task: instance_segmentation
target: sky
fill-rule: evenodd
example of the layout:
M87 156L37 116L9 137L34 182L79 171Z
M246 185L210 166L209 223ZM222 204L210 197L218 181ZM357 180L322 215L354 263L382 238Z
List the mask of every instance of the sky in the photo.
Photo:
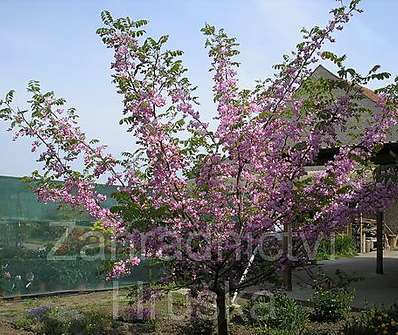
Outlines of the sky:
M118 125L121 114L121 97L116 93L110 77L111 50L105 48L94 31L101 26L100 12L105 9L110 10L114 17L129 16L135 19L149 19L148 35L158 37L164 34L170 34L169 47L184 50L183 61L189 69L188 75L193 83L199 86L200 114L215 127L211 90L211 75L208 71L209 61L200 29L206 22L224 28L228 33L237 37L240 44L240 86L251 88L256 79L263 79L273 74L272 65L280 62L282 54L290 52L300 40L299 30L303 27L326 24L329 16L328 11L335 6L336 0L94 0L0 0L0 98L11 89L16 89L16 104L25 108L27 99L26 86L29 80L39 80L44 90L53 90L68 101L68 105L78 108L82 128L90 138L98 138L109 145L109 150L117 156L119 152L135 149L135 140ZM362 8L366 11L354 18L344 31L336 35L337 42L325 49L347 55L347 65L364 72L376 64L381 64L383 69L394 74L398 74L396 33L398 0L363 0ZM29 140L14 141L5 124L0 123L0 175L25 176L41 166L35 162L36 156L30 151ZM330 64L323 65L333 70Z

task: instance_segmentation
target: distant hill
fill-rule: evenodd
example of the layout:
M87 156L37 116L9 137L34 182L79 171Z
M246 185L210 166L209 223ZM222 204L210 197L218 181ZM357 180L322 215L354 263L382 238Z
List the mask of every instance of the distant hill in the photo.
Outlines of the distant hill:
M0 220L35 221L62 221L66 220L79 221L89 223L93 221L86 213L73 209L67 206L54 203L50 203L46 204L38 201L36 194L32 190L27 183L23 182L21 177L0 176ZM108 199L105 204L106 207L111 207L115 201L111 198L111 194L115 191L115 187L111 187L106 185L97 185L97 190L101 193L107 195Z

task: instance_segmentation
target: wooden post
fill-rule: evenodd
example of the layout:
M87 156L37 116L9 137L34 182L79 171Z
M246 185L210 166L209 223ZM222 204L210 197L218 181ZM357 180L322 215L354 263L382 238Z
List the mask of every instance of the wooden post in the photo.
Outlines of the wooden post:
M353 226L353 222L350 222L347 226L347 233L346 231L347 236L352 237ZM354 218L353 221L355 220Z
M286 291L291 292L292 290L292 269L289 263L285 265L284 273L284 277L285 287Z
M384 273L383 264L383 246L384 248L383 241L383 212L379 211L377 214L377 220L376 218L377 224L377 229L376 233L377 237L377 258L376 263L377 261L376 272L378 274L382 274Z

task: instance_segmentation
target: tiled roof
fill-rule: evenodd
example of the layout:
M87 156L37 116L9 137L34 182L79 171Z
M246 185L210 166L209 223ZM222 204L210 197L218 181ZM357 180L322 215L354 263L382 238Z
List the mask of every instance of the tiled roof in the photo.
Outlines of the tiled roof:
M365 96L369 99L376 103L378 102L378 95L373 91L365 87L361 87L362 92L364 96Z

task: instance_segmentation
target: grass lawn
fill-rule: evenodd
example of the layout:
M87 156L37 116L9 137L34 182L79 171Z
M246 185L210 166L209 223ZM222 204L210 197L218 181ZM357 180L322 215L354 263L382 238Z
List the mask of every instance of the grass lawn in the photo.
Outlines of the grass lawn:
M52 296L36 298L29 298L6 300L0 300L0 335L26 335L35 333L16 328L15 324L33 308L45 305L50 305L62 309L76 310L80 312L90 312L99 313L100 317L95 320L101 320L101 316L111 319L114 311L114 305L117 305L121 316L128 306L127 289L121 289L117 295L110 291ZM175 291L173 295L172 304L166 297L155 304L155 319L145 323L132 323L118 319L110 332L93 334L97 335L125 335L129 334L144 335L184 335L209 334L195 331L190 328L189 310L187 306L187 298L183 291ZM309 321L303 334L308 335L320 334L325 335L337 335L344 334L343 330L345 322L359 316L359 312L351 312L346 320L331 322L319 322ZM253 326L237 322L233 322L230 329L231 335L289 335L284 333L265 332ZM239 300L239 305L245 305L248 300ZM310 311L309 307L301 306L300 308Z

